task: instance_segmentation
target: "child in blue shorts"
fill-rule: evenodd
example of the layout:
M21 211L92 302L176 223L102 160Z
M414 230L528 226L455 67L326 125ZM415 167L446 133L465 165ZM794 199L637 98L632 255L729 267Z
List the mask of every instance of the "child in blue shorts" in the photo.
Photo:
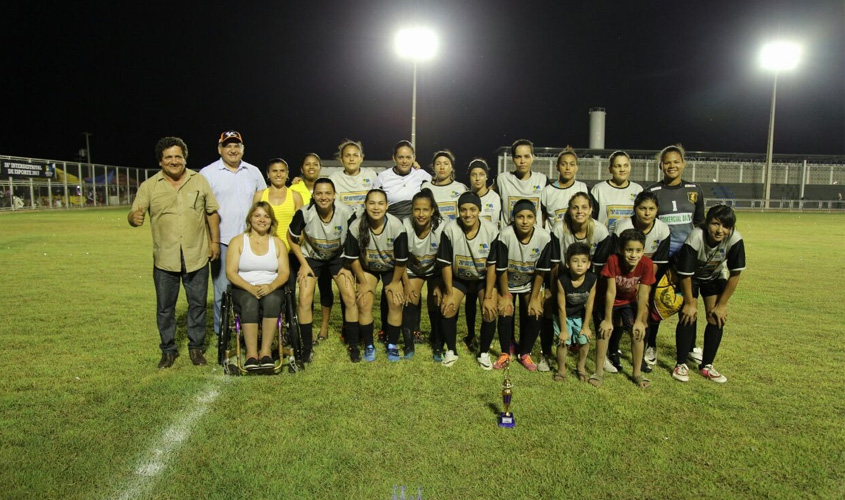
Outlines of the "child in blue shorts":
M596 289L597 275L589 270L591 265L590 256L590 247L586 244L578 242L568 246L565 257L565 261L567 272L561 273L558 279L558 305L561 325L565 325L565 335L563 339L559 339L557 350L558 371L554 375L554 380L561 382L565 380L566 370L566 360L568 347L573 344L578 345L578 358L576 371L579 381L586 382L588 378L585 365L589 350L589 342L592 337L589 325L589 319L592 315Z

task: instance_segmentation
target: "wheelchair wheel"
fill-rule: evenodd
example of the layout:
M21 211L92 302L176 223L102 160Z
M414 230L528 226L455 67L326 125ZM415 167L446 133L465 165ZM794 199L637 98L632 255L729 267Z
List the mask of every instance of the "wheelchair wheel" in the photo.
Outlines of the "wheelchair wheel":
M218 337L217 354L218 352L218 364L225 367L227 359L227 352L230 341L231 333L231 325L229 321L229 316L231 308L231 298L229 292L224 292L221 299L220 314L220 331Z
M294 293L290 287L286 287L285 291L284 322L284 339L285 343L291 346L292 354L289 358L289 372L295 373L304 368L302 361L302 352L300 338L300 331L297 312L297 306Z

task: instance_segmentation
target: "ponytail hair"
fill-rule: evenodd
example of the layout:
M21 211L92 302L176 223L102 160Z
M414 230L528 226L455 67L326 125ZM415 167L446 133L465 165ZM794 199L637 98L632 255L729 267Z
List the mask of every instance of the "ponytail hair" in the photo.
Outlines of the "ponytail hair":
M443 219L433 194L429 188L424 188L412 197L412 204L419 199L427 199L432 207L431 228L433 231L439 226Z
M375 188L368 191L365 200L365 209L359 226L358 237L359 247L364 251L369 243L370 237L371 221L369 216L366 211L366 202L370 199L371 195L380 193L387 200L386 192L381 189Z
M574 231L572 227L573 222L570 214L570 210L573 205L573 202L576 198L583 197L587 200L592 210L592 201L588 193L582 191L574 194L569 200L568 207L563 219L565 233L574 235ZM595 222L591 215L586 222L586 234L585 239L591 246L594 233Z

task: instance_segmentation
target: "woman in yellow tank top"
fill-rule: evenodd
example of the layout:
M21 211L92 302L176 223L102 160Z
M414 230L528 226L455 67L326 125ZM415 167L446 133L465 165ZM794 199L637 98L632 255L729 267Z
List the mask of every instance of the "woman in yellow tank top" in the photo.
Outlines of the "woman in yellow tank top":
M266 201L270 203L278 224L276 234L284 243L289 253L290 251L287 240L287 232L294 215L304 204L300 194L291 190L286 186L289 170L287 162L280 158L273 158L269 163L267 170L267 176L270 183L270 187L255 194L253 202Z

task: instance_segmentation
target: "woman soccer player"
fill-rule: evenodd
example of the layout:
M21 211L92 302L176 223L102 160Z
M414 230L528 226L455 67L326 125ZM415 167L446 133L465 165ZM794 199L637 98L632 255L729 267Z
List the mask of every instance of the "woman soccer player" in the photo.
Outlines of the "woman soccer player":
M444 224L433 195L429 189L425 188L414 195L412 201L412 216L402 221L407 235L409 256L407 267L408 279L405 286L405 297L407 302L403 311L403 323L402 334L405 346L405 359L411 359L414 353L414 334L419 324L422 285L427 283L427 303L432 332L431 344L438 347L442 345L442 339L439 335L441 319L434 295L441 281L439 273L435 273L435 264Z
M378 174L375 187L382 189L387 193L388 201L388 213L402 219L406 219L411 216L411 201L414 195L419 192L423 183L431 180L431 175L423 169L415 168L416 160L414 146L408 140L402 140L394 145L392 156L394 164L392 168L386 169Z
M330 178L335 186L339 201L350 207L360 217L364 209L364 200L369 190L375 187L377 176L371 169L361 167L364 155L362 142L347 139L340 144L336 156L343 166L343 170L331 174Z
M246 348L246 360L244 366L247 370L275 367L271 350L276 324L281 311L283 296L281 288L288 280L289 271L288 254L282 241L275 235L277 225L271 205L267 202L258 201L250 210L247 216L245 232L236 236L230 241L226 262L226 275L232 285L232 299L235 310L240 316ZM261 318L263 335L260 350L258 346L258 324Z
M498 232L494 223L481 219L481 200L476 193L463 193L458 200L459 216L458 220L446 224L442 233L437 259L441 269L444 290L440 306L444 317L442 324L448 351L442 362L448 366L457 360L456 340L457 332L457 316L462 301L473 292L478 296L482 304L481 344L477 361L484 370L493 369L489 354L489 349L495 334L496 307L494 255L491 254ZM506 351L509 346L509 342L502 347Z
M670 243L669 256L671 260L679 250L692 230L704 222L704 202L701 187L694 183L681 179L685 168L685 149L679 144L666 146L657 156L663 176L661 181L646 188L645 191L653 192L657 196L659 203L658 218L667 224L670 230ZM700 363L702 359L702 350L695 347L695 335L690 347L689 358L694 361ZM659 329L660 321L652 321L649 326L649 339L656 339ZM678 333L676 328L676 338Z
M613 249L613 242L606 227L597 223L592 217L592 202L590 196L585 192L578 192L570 198L568 208L562 220L555 225L554 234L558 241L561 255L565 255L568 246L576 242L586 243L590 248L590 256L593 269L597 271L604 265Z
M501 214L502 218L500 226L504 227L510 223L513 212L513 208L518 201L524 199L531 201L535 209L535 219L539 221L541 216L541 194L544 187L549 183L545 174L531 170L534 160L533 143L526 139L518 139L511 145L510 152L515 168L513 172L503 172L496 177L496 190L501 197L502 205Z
M613 234L615 226L620 219L633 215L634 199L644 189L638 183L629 181L631 170L630 157L625 151L616 151L610 155L608 169L612 178L594 185L591 191L592 196L596 203L594 209L597 214L597 220Z
M429 188L432 192L436 201L440 211L444 218L454 221L457 217L457 201L460 195L467 191L467 187L463 184L454 180L455 176L454 168L455 158L453 154L447 150L438 151L433 157L432 165L435 175L431 181L422 184L422 188Z
M315 181L311 204L297 212L289 228L287 238L293 254L300 264L297 279L299 286L298 316L303 349L303 360L311 362L311 344L313 313L313 304L315 284L321 276L327 275L335 280L345 305L344 329L348 336L353 329L357 339L358 323L358 311L356 307L352 273L343 268L344 261L342 257L343 250L348 231L349 219L353 216L351 210L343 204L335 203L335 194L333 182L325 177Z
M688 368L685 362L696 330L697 310L697 299L700 293L704 300L707 323L704 333L703 359L698 365L699 373L708 379L722 384L728 379L713 368L713 363L720 344L727 315L728 302L736 289L741 271L745 269L745 251L743 238L735 228L736 217L733 209L725 205L715 205L708 211L704 223L690 233L678 254L674 265L676 273L681 277L680 282L684 297L684 303L680 312L679 327L676 335L677 363L673 371L673 378L683 382L688 381ZM725 280L725 269L729 277Z
M405 274L408 257L408 241L403 224L394 216L387 214L388 203L385 192L379 189L373 189L367 193L364 200L365 211L362 217L355 220L350 226L345 245L344 257L351 262L351 268L357 280L358 288L356 294L358 309L359 330L365 345L364 359L369 362L374 361L377 355L373 343L373 319L372 310L374 299L374 292L378 281L382 280L388 301L388 311L386 331L388 342L387 356L389 361L399 361L398 339L402 322L402 308L405 302L402 279ZM348 332L347 340L353 362L360 360L360 354L358 350L358 340L354 329Z
M547 222L546 226L551 232L557 222L562 221L569 205L570 198L575 194L581 192L589 192L585 182L577 181L575 177L578 171L578 158L572 147L568 146L558 154L556 165L559 175L558 179L542 189L541 202L544 216Z
M546 274L550 272L555 252L554 242L548 232L536 226L536 208L530 200L520 200L514 206L511 224L502 230L496 242L496 271L499 276L499 311L500 315L498 327L501 345L507 346L493 367L498 369L511 359L508 352L512 336L515 299L520 298L520 333L519 337L520 361L528 371L538 371L538 365L533 362L530 355L538 334L543 327L542 341L543 351L541 361L545 371L549 371L547 357L551 355L551 347L553 332L551 321L545 322L541 320L543 313L543 284Z

